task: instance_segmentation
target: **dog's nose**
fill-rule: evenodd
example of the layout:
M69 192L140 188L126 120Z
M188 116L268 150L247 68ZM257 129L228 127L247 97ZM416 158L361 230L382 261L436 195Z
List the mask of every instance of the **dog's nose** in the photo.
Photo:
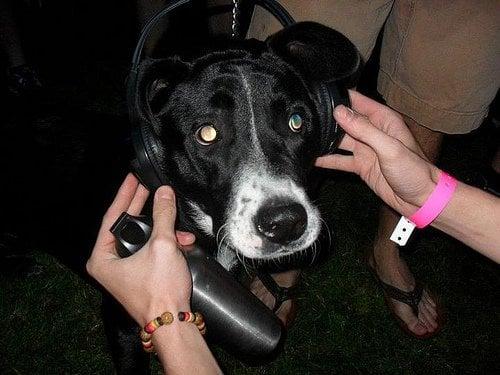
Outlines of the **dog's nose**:
M289 200L276 199L267 201L259 210L254 218L254 224L260 234L270 241L275 243L286 244L295 240L301 237L305 230L307 225L307 214L305 208L300 204Z

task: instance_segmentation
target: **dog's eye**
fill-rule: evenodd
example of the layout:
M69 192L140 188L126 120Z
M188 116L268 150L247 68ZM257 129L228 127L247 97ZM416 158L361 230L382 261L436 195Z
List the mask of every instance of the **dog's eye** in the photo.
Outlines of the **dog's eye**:
M298 114L294 114L290 117L289 122L289 127L292 131L297 133L301 131L303 125L303 121L301 116Z
M209 145L213 143L217 140L217 132L216 128L212 125L210 124L206 124L198 128L195 134L197 142L203 145Z

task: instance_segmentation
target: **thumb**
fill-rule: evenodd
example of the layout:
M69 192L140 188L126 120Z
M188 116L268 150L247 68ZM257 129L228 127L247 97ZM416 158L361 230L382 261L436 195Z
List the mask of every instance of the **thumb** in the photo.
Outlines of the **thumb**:
M382 153L386 148L393 146L393 139L382 131L380 130L371 123L368 118L353 111L353 110L342 105L338 105L334 110L334 115L335 119L339 124L351 137L368 145L378 154Z
M155 193L153 209L153 219L154 225L153 227L152 238L167 237L175 238L175 229L176 209L175 194L171 187L167 186L161 186Z

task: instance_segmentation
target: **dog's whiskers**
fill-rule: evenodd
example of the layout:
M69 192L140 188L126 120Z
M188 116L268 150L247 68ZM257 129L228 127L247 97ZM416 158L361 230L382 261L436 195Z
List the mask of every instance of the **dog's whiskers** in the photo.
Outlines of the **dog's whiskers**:
M332 242L331 231L327 223L324 219L320 217L321 222L325 229L327 233L328 237L328 249L330 249Z
M229 235L229 233L225 233L223 236L221 241L217 243L217 250L219 253L222 249L223 251L224 243L224 242Z
M228 224L229 223L226 223L222 225L218 230L216 236L216 241L218 245L219 243L219 238L220 234L224 231Z
M245 262L245 258L236 250L235 252L238 259L243 266L244 269L246 274L249 276L251 276L251 273L249 271Z
M317 254L318 254L317 250L317 246L319 243L317 239L316 241L314 241L311 247L312 251L312 258L310 264L311 267L314 263L316 259Z

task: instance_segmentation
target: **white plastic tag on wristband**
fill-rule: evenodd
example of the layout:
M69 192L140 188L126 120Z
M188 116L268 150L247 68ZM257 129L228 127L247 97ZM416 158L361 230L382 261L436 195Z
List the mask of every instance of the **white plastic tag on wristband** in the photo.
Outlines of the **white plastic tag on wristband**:
M400 246L405 246L412 233L416 226L415 224L408 219L406 217L402 216L390 237L390 241L391 240Z

